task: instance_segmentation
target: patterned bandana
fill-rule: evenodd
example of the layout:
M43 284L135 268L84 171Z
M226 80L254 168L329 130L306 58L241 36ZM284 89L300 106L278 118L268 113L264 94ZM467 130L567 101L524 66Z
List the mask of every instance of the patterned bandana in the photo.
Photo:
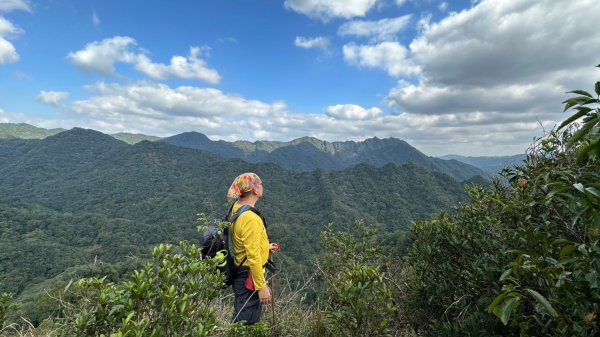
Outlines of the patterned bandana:
M238 200L243 193L253 190L255 186L262 184L261 179L254 173L248 172L242 174L235 178L230 187L228 191L227 196L228 201L234 201Z

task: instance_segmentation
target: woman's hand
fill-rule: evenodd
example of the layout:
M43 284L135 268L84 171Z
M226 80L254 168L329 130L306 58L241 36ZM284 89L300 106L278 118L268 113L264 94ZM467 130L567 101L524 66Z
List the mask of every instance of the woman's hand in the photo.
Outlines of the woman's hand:
M269 246L269 251L271 252L275 252L280 251L281 247L276 243L270 243Z
M269 304L271 301L271 295L269 287L265 287L264 289L258 291L259 299L261 304Z

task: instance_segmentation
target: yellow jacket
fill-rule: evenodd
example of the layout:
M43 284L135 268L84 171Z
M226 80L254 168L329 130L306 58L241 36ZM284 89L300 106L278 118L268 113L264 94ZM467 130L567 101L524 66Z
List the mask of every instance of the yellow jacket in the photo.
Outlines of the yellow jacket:
M235 264L239 265L246 255L247 258L243 265L249 267L252 274L255 290L261 290L266 288L265 272L263 266L267 263L269 256L269 241L266 229L260 217L252 211L244 211L237 219L233 225L231 233ZM235 212L243 205L236 203L233 208L232 212Z

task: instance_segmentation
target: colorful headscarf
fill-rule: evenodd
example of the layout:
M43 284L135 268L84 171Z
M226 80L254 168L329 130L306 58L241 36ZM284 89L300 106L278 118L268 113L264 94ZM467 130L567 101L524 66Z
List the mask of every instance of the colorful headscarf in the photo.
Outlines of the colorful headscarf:
M235 201L239 199L243 193L253 190L255 186L262 184L261 180L257 174L251 172L247 172L239 175L235 178L230 187L228 191L227 196L228 201Z

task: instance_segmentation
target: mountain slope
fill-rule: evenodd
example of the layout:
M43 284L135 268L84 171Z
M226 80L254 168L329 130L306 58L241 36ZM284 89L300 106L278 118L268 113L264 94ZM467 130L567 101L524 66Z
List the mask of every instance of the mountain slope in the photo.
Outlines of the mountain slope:
M142 141L156 141L162 139L159 137L146 135L144 134L122 133L114 133L116 134L111 134L112 137L118 140L120 140L127 143L128 144L132 145L138 143Z

